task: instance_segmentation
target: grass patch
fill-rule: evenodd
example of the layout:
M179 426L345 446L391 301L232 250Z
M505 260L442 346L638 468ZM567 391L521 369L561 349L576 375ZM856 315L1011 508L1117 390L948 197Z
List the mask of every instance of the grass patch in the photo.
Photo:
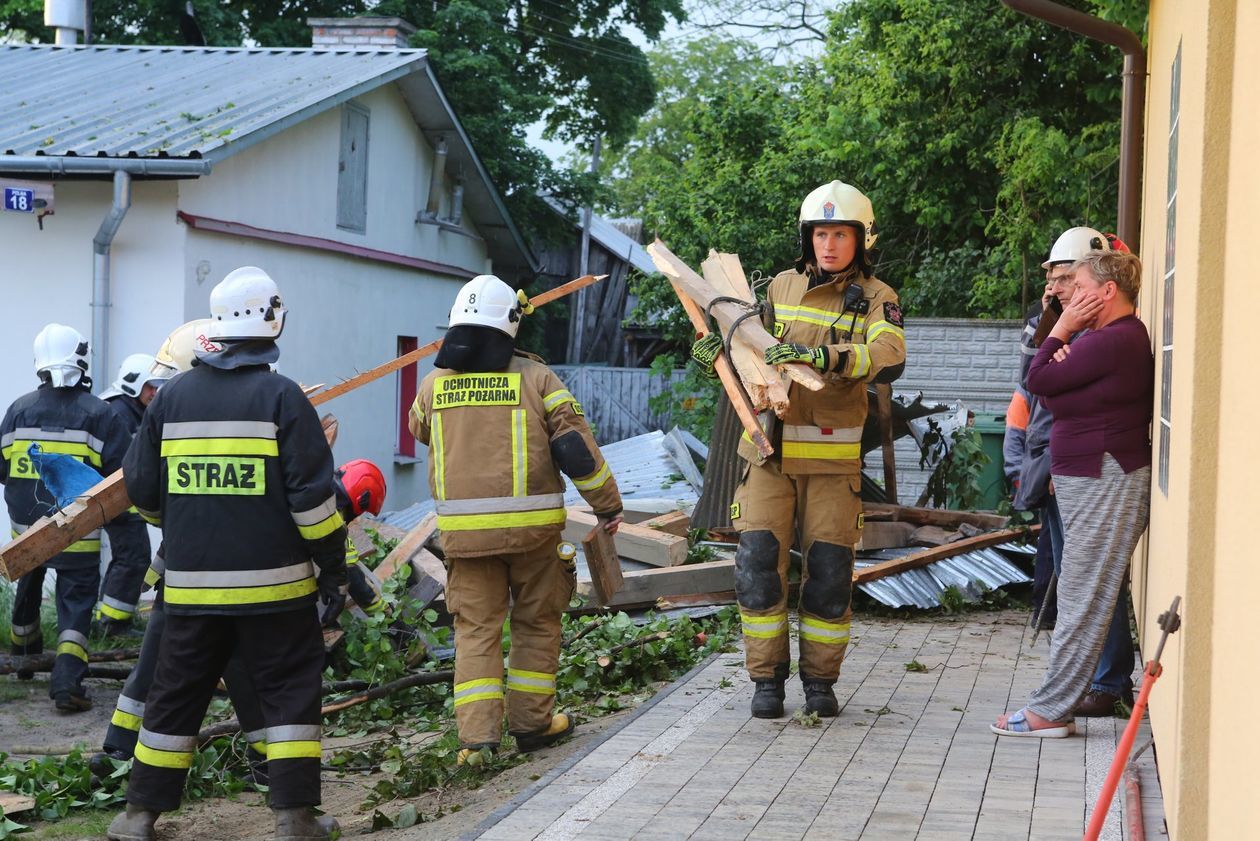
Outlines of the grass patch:
M104 838L108 827L116 812L100 810L71 815L61 820L32 824L30 833L22 833L18 838L25 839L69 839Z

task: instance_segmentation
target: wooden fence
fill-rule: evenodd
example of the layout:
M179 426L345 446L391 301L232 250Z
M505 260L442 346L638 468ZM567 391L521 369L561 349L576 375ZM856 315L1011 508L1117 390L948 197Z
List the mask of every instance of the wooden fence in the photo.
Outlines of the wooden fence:
M649 399L665 391L667 387L664 378L652 376L648 369L598 366L552 366L581 404L600 444L615 442L656 430L668 430L673 425L668 412L657 414L649 408ZM671 375L671 382L680 381L686 372L679 370Z

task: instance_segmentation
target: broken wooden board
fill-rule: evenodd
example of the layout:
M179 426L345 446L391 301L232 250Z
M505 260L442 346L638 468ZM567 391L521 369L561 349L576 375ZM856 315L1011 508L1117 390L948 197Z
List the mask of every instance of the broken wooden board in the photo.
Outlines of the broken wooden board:
M684 511L676 511L661 515L642 521L639 525L677 536L687 538L690 528L690 518Z
M757 419L757 410L753 405L747 392L726 355L722 352L715 360L714 369L720 380L736 415L748 436L763 457L768 457L773 454L774 450ZM701 309L676 282L671 281L672 288L692 323L697 340L710 332Z
M617 547L613 536L597 525L588 532L581 542L587 566L591 573L591 584L595 601L602 606L608 606L623 587L624 580Z
M716 592L666 596L658 598L655 606L657 610L666 610L683 608L717 606L733 604L738 603L734 589Z
M660 567L671 567L683 564L687 560L688 542L686 538L638 525L623 523L617 532L617 548L621 557ZM594 515L569 508L568 516L563 534L565 540L575 543L582 543L588 531L596 525L597 519Z
M36 804L35 798L29 796L7 791L0 791L0 815L9 816L33 810Z
M15 581L93 531L102 527L131 505L122 478L122 472L118 471L90 488L81 497L53 516L43 518L0 550L0 571L9 581Z
M961 539L965 536L959 530L949 530L939 526L928 525L915 528L907 545L931 547L949 544Z
M1021 541L1036 534L1041 526L1037 525L1028 528L1008 529L992 532L961 540L946 545L928 549L854 571L854 583L861 584L928 565L935 562L972 551L1015 541Z
M337 437L339 426L337 419L331 414L325 414L321 419L321 424L327 441L330 447L334 446Z
M422 550L425 543L436 529L437 518L435 513L430 513L422 519L420 523L404 537L374 571L378 579L383 583L393 576L398 569L405 566Z
M781 416L788 407L788 390L779 371L764 361L764 349L755 348L746 341L743 332L737 332L730 348L731 361L746 386L755 407L771 409ZM748 284L737 254L719 254L711 249L708 258L700 265L704 279L719 295L741 299L755 306L756 299Z
M729 559L667 568L627 571L623 573L623 586L608 606L615 607L644 606L654 605L658 599L685 596L691 594L721 592L735 589L735 560ZM578 584L578 593L590 599L595 595L592 583L584 581Z
M13 581L57 555L67 547L118 516L132 506L125 489L122 470L117 470L88 491L81 502L76 502L54 517L41 518L21 536L0 549L0 574ZM322 388L322 383L306 391L313 406L317 406L383 377L438 351L443 343L440 339L328 388ZM530 301L535 307L544 305L603 279L606 275L586 275L532 297Z
M723 302L714 303L717 294L709 284L671 252L658 238L647 250L658 270L675 282L703 309L707 307L722 329L728 332L735 321L747 313L745 309L733 303ZM751 347L764 353L766 349L779 343L765 328L759 319L751 318L741 321L735 333ZM791 379L813 391L821 390L824 382L820 374L810 366L802 363L791 363L780 367Z
M994 514L943 509L921 508L880 503L863 503L863 512L865 521L901 521L913 523L917 525L934 525L955 529L965 523L984 529L1004 528L1009 522L1009 518Z
M890 521L874 521L865 523L862 529L860 542L858 547L860 551L872 551L889 548L901 548L907 546L916 528L913 524L909 523Z
M410 579L411 583L407 592L409 599L419 608L426 607L445 591L447 580L447 571L441 560L426 549L422 547L409 561L412 571Z
M322 630L324 645L325 654L332 652L345 636L345 631L339 628L326 628Z

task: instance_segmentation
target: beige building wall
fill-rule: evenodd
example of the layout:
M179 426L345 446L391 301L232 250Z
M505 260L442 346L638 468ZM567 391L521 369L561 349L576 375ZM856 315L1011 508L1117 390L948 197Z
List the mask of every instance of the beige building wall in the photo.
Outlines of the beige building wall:
M1260 679L1250 667L1252 619L1260 580L1249 523L1256 515L1255 479L1260 453L1253 429L1260 400L1249 313L1260 301L1260 292L1248 266L1260 219L1256 155L1260 142L1255 54L1246 48L1260 37L1260 5L1250 0L1153 0L1150 13L1143 228L1144 286L1141 309L1152 335L1156 353L1155 458L1150 530L1144 553L1134 561L1134 596L1144 657L1152 656L1161 632L1155 621L1176 594L1183 596L1183 627L1163 652L1164 672L1150 700L1169 829L1174 839L1243 838L1254 832L1250 761L1260 743L1243 725L1260 688ZM1159 482L1162 439L1166 437L1167 487ZM1170 368L1167 412L1163 397L1166 369ZM1175 64L1179 64L1179 89L1174 92Z

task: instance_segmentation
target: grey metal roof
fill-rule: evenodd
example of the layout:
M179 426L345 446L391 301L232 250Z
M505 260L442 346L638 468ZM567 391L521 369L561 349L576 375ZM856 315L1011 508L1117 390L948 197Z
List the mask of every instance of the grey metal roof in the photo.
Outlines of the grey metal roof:
M592 239L610 253L629 264L644 274L651 274L657 271L654 262L641 244L621 230L614 221L592 212L590 233ZM571 207L550 196L545 196L544 200L560 215L568 217ZM582 227L580 211L575 227L580 231Z
M424 50L343 51L280 49L106 46L62 47L43 45L4 45L0 47L0 152L12 155L64 155L120 157L208 157L220 161L268 129L278 130L424 67Z
M392 82L396 84L428 142L445 135L449 147L448 168L469 172L464 205L483 233L495 263L534 268L535 261L429 67L424 50L211 48L191 47L0 45L0 155L120 158L187 158L218 162L314 116Z
M1025 544L1011 543L992 548L976 550L932 563L926 566L859 585L862 592L891 607L911 606L928 609L942 606L940 598L948 586L956 586L967 601L978 601L984 590L991 590L1009 584L1030 582L1029 577L1001 553L1006 552L1017 554L1031 554L1036 552ZM913 547L861 554L854 566L858 570L876 563L919 550Z

